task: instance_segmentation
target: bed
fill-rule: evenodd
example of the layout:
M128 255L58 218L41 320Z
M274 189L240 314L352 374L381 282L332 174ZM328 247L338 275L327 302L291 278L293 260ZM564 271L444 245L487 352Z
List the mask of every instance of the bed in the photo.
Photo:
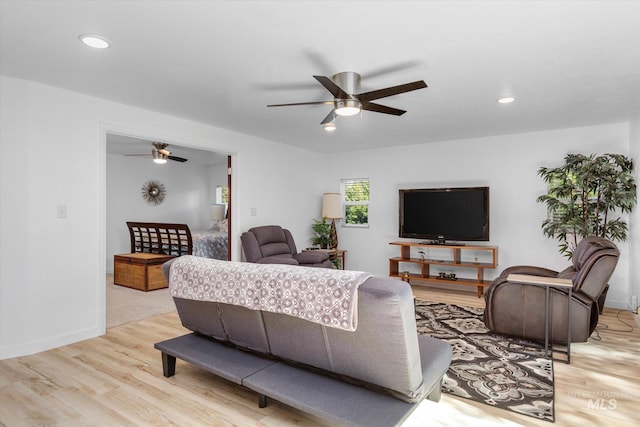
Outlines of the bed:
M205 231L196 231L192 233L193 247L193 255L195 256L220 260L228 260L228 233L225 231L217 231L207 230Z
M130 232L131 253L148 253L175 256L187 255L224 260L228 260L228 231L215 226L208 230L191 232L187 224L158 223L142 222L126 222Z

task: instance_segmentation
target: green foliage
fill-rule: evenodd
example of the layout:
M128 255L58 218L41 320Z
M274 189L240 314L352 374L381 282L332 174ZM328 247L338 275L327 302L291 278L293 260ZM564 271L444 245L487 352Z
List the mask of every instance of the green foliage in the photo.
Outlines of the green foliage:
M358 202L369 202L370 198L370 183L368 179L366 180L355 180L345 183L345 202L347 202L345 209L345 224L368 224L368 204L357 204ZM349 204L349 202L355 202L355 204Z
M561 253L570 258L580 238L591 236L600 236L616 241L624 241L627 237L628 226L620 217L610 218L617 213L630 213L636 203L636 185L633 176L633 162L623 155L607 154L601 156L576 154L568 154L565 158L565 164L557 168L540 167L538 173L548 185L548 193L538 197L537 201L546 204L550 215L542 224L543 233L547 236L558 240Z
M345 220L347 224L368 224L368 205L349 205L345 207Z
M350 202L365 201L369 201L370 189L369 180L355 180L353 181L349 181L345 186L345 201Z
M224 185L221 189L221 200L223 204L228 204L229 202L229 187L225 186Z
M320 248L327 248L331 247L332 242L331 235L331 223L327 222L327 218L323 217L321 220L313 219L312 229L314 234L310 240L312 245L316 246Z

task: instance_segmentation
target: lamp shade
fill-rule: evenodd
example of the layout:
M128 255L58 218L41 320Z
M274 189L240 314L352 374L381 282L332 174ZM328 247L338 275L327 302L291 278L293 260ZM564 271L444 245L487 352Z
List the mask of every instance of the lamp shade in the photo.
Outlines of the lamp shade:
M225 214L226 206L222 204L215 204L211 205L210 215L210 219L216 221L222 220L225 218Z
M342 218L342 208L341 193L323 193L322 216L331 219L337 219Z

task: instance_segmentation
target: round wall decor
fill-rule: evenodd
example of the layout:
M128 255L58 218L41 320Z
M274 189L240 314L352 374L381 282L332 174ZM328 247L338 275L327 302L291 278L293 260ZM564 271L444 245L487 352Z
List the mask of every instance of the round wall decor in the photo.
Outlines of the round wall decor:
M150 205L157 205L161 204L164 199L166 195L166 191L165 186L161 183L157 181L153 180L148 180L142 187L141 191L143 199Z

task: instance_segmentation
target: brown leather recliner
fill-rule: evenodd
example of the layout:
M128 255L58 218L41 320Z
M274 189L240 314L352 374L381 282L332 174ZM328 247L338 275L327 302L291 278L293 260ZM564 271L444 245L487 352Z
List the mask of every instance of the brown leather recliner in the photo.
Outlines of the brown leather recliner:
M275 225L253 227L241 235L241 241L246 261L254 263L273 264L286 264L312 267L331 268L333 267L327 252L319 251L308 251L297 253L297 249L293 238L289 230L280 227Z
M534 340L545 340L545 287L513 282L506 278L511 274L520 274L571 279L573 283L571 303L571 342L586 342L597 325L599 313L597 300L607 284L618 262L619 252L615 244L605 238L597 237L588 237L580 241L574 252L571 266L561 272L533 266L518 266L507 268L492 283L485 294L486 307L484 314L484 321L488 329L494 332ZM567 321L568 291L551 287L550 292L550 305L552 328L550 342L567 343Z

